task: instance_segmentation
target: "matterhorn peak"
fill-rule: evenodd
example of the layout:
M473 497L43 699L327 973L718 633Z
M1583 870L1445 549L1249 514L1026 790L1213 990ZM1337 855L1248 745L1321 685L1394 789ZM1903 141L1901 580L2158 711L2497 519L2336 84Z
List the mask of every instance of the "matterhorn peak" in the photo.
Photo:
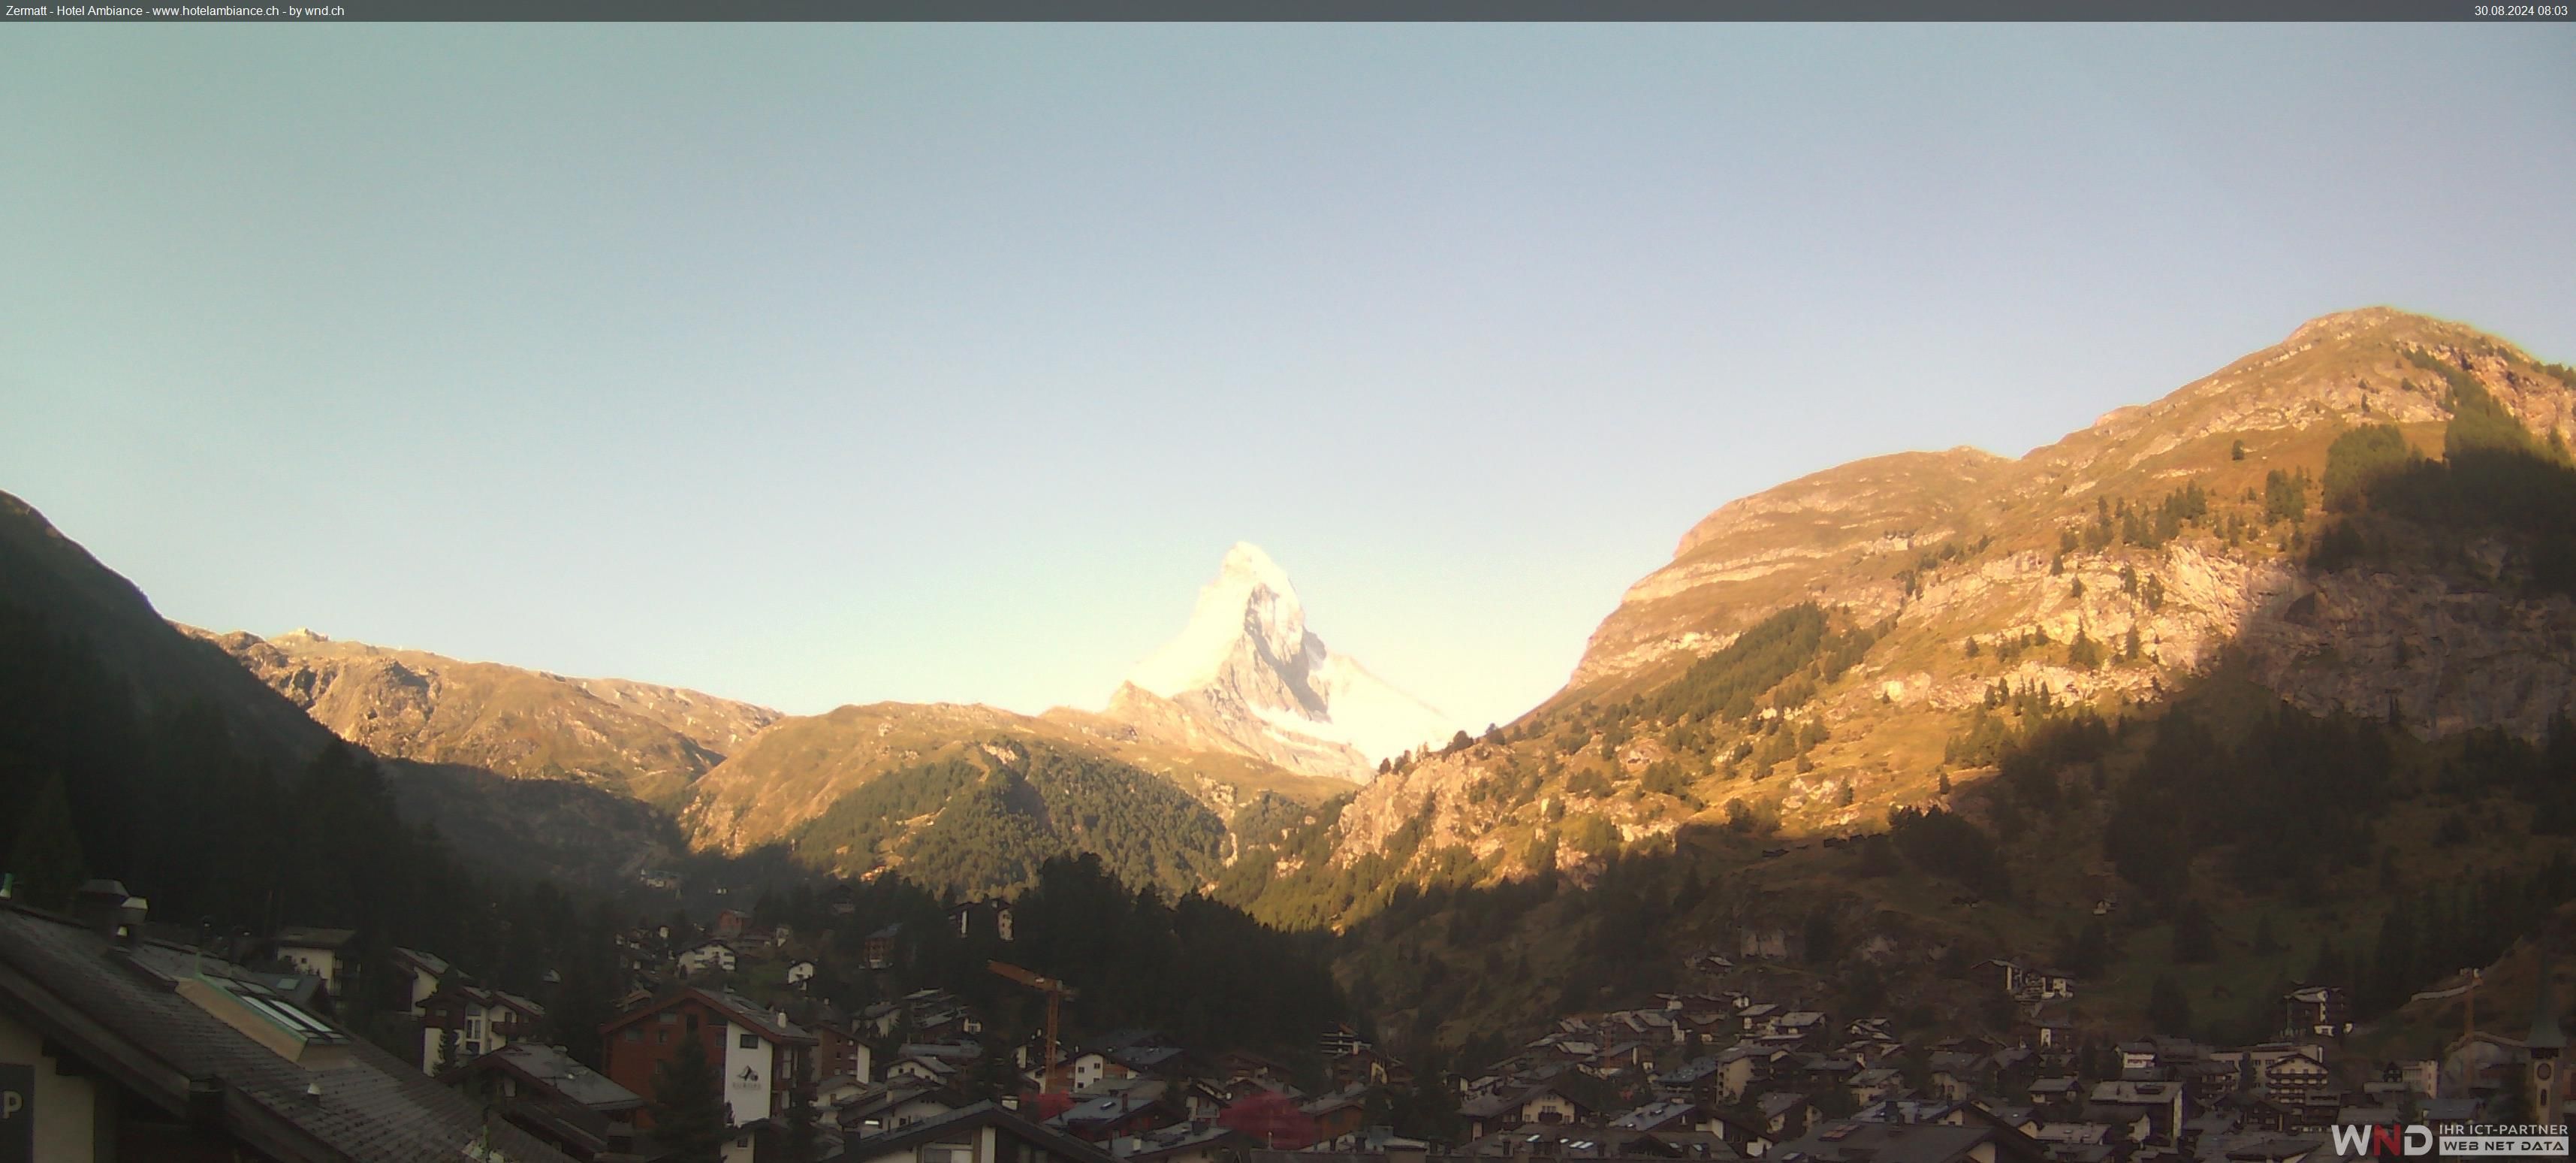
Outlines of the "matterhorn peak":
M1190 621L1181 634L1130 672L1128 687L1178 708L1192 740L1215 738L1228 747L1301 771L1365 779L1379 760L1413 747L1447 739L1456 729L1443 714L1382 682L1348 657L1336 655L1308 627L1304 608L1285 571L1259 546L1239 541L1226 552L1216 578L1201 590ZM1167 722L1171 714L1122 691L1110 713Z
M1127 681L1165 699L1214 681L1241 646L1254 645L1273 662L1288 663L1305 653L1307 638L1303 608L1285 572L1262 549L1248 542L1237 542L1225 555L1217 577L1202 589L1190 622L1180 635L1137 667Z
M1230 547L1221 564L1220 579L1239 579L1254 585L1266 585L1276 592L1293 600L1294 592L1286 574L1266 552L1255 544L1239 541Z

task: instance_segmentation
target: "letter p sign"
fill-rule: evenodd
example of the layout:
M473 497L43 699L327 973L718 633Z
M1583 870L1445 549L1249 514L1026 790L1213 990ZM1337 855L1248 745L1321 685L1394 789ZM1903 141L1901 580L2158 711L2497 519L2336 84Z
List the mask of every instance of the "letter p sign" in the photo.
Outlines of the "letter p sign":
M34 1163L32 1098L35 1080L34 1068L30 1065L0 1063L0 1163Z

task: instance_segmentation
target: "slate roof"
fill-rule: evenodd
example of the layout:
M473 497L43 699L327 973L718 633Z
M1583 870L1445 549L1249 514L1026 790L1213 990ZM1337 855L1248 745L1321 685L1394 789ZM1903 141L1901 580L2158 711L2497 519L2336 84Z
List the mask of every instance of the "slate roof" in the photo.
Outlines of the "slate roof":
M1953 1126L1945 1124L1895 1124L1842 1121L1830 1123L1801 1138L1777 1146L1763 1156L1768 1163L1948 1163L1967 1158L1973 1149L1992 1140L1992 1132L1986 1128Z
M815 1043L816 1037L757 1003L734 993L690 987L661 997L650 1003L626 1011L601 1026L604 1035L626 1025L663 1010L683 999L694 998L739 1024L781 1044Z
M407 960L436 977L444 977L451 969L450 964L442 958L420 951L403 947L395 947L392 952L397 959Z
M354 930L295 926L289 926L279 929L274 943L280 947L286 947L336 950L348 944L356 935Z
M60 917L14 905L0 906L0 1006L87 1065L174 1116L186 1117L193 1098L201 1110L215 1110L223 1132L275 1158L360 1163L455 1163L488 1132L481 1111L467 1100L361 1039L308 1068L282 1057L178 993L177 985L209 968L230 969L181 946L146 940L126 945ZM491 1145L513 1163L569 1163L568 1157L497 1118L488 1128Z
M924 1143L940 1140L959 1131L990 1126L1074 1163L1116 1163L1114 1157L1093 1145L1034 1123L987 1100L851 1144L847 1151L852 1159L873 1159L903 1151Z
M520 1041L486 1055L478 1061L501 1065L581 1106L604 1112L635 1109L644 1105L645 1099L552 1046Z

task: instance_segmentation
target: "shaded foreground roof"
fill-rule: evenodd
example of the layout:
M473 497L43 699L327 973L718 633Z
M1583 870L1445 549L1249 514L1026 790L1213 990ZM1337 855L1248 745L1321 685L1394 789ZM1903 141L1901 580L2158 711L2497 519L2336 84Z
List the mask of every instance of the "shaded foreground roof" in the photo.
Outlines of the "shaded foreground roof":
M1075 1163L1117 1163L1112 1156L1097 1147L1066 1134L1035 1124L992 1102L986 1101L904 1126L888 1133L849 1141L844 1151L852 1159L876 1158L928 1142L934 1142L961 1131L990 1126Z
M499 1119L490 1120L471 1102L362 1040L348 1039L344 1049L299 1066L180 994L181 982L229 976L234 968L182 946L147 940L125 944L63 918L15 905L0 905L0 1008L93 1069L161 1109L283 1160L334 1163L455 1163L487 1135L493 1158L519 1163L569 1163L568 1157Z

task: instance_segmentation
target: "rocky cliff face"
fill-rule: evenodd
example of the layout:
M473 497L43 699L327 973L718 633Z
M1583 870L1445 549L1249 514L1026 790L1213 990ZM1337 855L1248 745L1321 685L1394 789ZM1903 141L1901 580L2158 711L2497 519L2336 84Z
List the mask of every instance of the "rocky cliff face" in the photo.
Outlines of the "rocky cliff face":
M1172 746L1243 754L1301 773L1367 781L1379 761L1402 751L1445 740L1461 728L1439 712L1384 682L1347 656L1334 653L1307 626L1304 608L1285 573L1258 547L1239 543L1226 554L1216 579L1203 589L1190 621L1180 636L1136 668L1104 714Z
M2517 585L2511 548L2476 543L2452 566L2311 568L2307 549L2328 521L2318 486L2332 439L2359 424L2396 424L2419 452L2440 455L2452 373L2475 380L2541 442L2576 440L2576 376L2461 325L2376 308L2327 317L2148 406L2125 408L2016 461L1966 448L1861 460L1723 506L1684 535L1670 564L1636 583L1600 627L1564 692L1510 730L1511 742L1435 756L1362 791L1338 822L1337 861L1383 850L1399 832L1507 864L1572 826L1633 838L1724 815L1729 800L1781 814L1793 828L1838 828L1880 819L1888 805L1929 799L1947 746L2000 684L2113 710L2154 699L2227 663L2302 709L2396 715L2421 736L2492 726L2536 738L2553 715L2576 709L2576 603ZM1784 681L1744 728L1654 714L1655 696L1754 624L1797 603L1813 603L1870 645L1844 670L1820 662ZM1555 860L1572 868L1585 854L1551 844Z
M591 783L652 803L669 803L781 715L769 709L681 689L614 679L580 679L489 663L465 662L427 653L335 641L302 629L269 640L245 633L190 632L214 643L332 732L383 756L477 768L513 777L571 779Z

